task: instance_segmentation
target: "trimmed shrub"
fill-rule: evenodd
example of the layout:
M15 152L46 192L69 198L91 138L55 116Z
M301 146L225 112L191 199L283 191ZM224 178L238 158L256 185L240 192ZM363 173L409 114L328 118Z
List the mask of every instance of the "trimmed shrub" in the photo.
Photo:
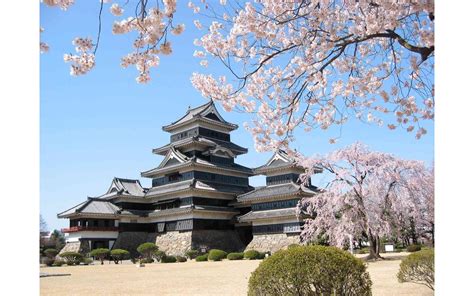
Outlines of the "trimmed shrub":
M208 255L207 253L196 257L195 259L197 262L208 261Z
M287 250L280 250L265 260L261 262L257 269L251 274L249 281L249 290L248 295L332 295L358 296L371 295L371 281L365 265L362 260L358 259L347 252L334 247L318 246L300 246L291 248Z
M153 254L153 258L158 262L165 256L166 256L165 252L160 250L156 250Z
M197 250L190 250L186 252L185 255L187 258L191 260L191 259L195 259L199 254L199 251Z
M54 260L53 264L52 265L52 266L56 266L57 267L61 266L66 263L62 260Z
M434 249L425 249L414 253L409 255L409 256L402 260L399 271L397 275L399 282L411 282L425 285L434 291L434 281L435 283L434 274Z
M43 252L48 258L53 259L58 253L59 252L55 249L51 248L44 250L44 252Z
M187 260L187 258L182 256L176 256L177 263L178 262L186 262Z
M227 255L227 259L230 260L242 260L244 257L244 253L230 253Z
M88 265L92 263L93 263L93 259L91 258L84 258L82 262L84 265Z
M142 258L144 259L140 259L139 262L141 264L145 264L152 263L155 261L151 258Z
M137 251L145 257L145 258L152 259L154 252L158 250L158 246L155 244L150 242L146 242L138 246Z
M244 258L247 259L251 260L262 259L262 257L261 253L255 250L249 250L244 253Z
M175 263L177 260L178 259L174 256L166 256L166 255L161 258L161 263Z
M130 255L129 251L122 249L113 249L110 253L110 255L115 264L117 264L123 260L129 259Z
M42 263L46 265L47 266L52 266L55 260L53 258L45 257L42 259Z
M421 250L421 246L416 244L412 245L409 245L407 248L407 252L416 252Z
M64 258L66 264L69 265L76 265L80 263L83 259L84 256L82 254L75 252L65 252L58 255L62 258Z
M90 252L90 256L95 258L96 259L100 260L101 264L102 265L103 265L104 259L108 257L110 253L110 250L106 248L97 248L99 249L95 249Z
M208 260L213 261L220 261L225 258L226 258L227 254L225 251L217 249L213 249L209 251Z

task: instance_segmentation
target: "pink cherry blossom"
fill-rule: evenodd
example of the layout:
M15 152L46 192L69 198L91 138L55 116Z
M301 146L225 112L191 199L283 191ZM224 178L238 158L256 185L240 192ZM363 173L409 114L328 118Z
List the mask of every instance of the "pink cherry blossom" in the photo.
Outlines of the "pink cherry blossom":
M434 225L433 213L434 201L434 180L432 170L428 170L422 162L401 159L386 153L370 151L367 146L360 143L356 143L348 147L335 151L324 157L305 158L293 152L302 165L309 168L316 166L321 168L332 177L327 186L314 197L303 199L298 206L298 212L312 218L307 219L302 234L303 240L310 241L319 235L325 235L331 243L341 247L348 242L350 236L356 239L368 238L371 248L371 256L378 257L378 248L381 237L396 238L402 238L402 232L408 221L413 221L420 232L424 232ZM300 177L306 182L313 171L308 171Z

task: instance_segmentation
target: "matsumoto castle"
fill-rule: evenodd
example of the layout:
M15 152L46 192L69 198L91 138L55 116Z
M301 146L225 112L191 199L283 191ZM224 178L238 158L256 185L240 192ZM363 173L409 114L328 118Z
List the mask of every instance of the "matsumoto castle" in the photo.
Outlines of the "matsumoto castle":
M89 197L83 202L58 214L59 218L69 219L69 228L61 230L66 234L66 245L62 251L86 252L96 248L120 248L135 252L138 245L144 242L155 242L161 250L171 255L181 255L191 249L208 249L215 248L230 251L256 250L274 252L291 244L298 243L303 219L296 216L296 205L301 198L314 195L319 189L311 185L306 186L298 182L298 176L305 171L283 151L278 151L264 164L253 169L234 162L238 155L245 154L249 150L232 142L229 134L239 126L222 119L212 100L204 105L188 110L184 116L169 125L163 126L163 130L170 133L170 143L158 148L153 149L153 153L165 157L159 166L141 173L142 177L151 178L151 188L144 188L139 180L114 178L106 192L100 196ZM249 176L266 175L266 186L255 188L249 185Z

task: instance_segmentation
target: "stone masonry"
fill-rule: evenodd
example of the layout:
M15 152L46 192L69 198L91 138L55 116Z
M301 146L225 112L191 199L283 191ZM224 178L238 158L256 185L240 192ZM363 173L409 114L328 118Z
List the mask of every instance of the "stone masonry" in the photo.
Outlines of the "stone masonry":
M163 251L168 255L184 255L186 251L191 249L192 240L191 231L182 232L176 231L167 232L156 236L156 244L159 248L159 250Z
M273 253L281 249L283 249L292 244L300 244L300 239L298 234L292 234L278 233L276 234L266 234L254 235L252 240L247 246L245 250L256 250L260 252L269 252Z

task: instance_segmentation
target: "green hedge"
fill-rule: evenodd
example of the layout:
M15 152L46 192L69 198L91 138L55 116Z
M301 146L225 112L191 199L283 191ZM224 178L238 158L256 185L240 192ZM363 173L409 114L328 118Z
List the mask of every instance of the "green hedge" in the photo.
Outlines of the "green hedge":
M334 247L318 246L305 246L293 247L287 250L281 250L277 252L270 257L261 262L257 269L251 275L249 283L248 295L256 295L260 296L269 295L331 295L360 296L371 295L371 281L365 265L362 260L356 258L349 253Z
M178 262L186 262L187 260L187 258L182 256L176 256L177 263Z
M207 253L196 257L195 259L197 262L208 261L208 255Z
M244 253L244 257L245 259L254 260L258 259L262 259L266 256L264 254L259 252L255 250L249 250Z
M225 251L217 249L212 249L209 251L208 260L213 261L220 261L225 258L226 258L227 254Z
M159 262L164 256L166 256L165 252L160 250L156 250L155 252L154 250L153 257L154 259Z
M195 259L199 254L199 251L197 250L190 250L185 253L186 257L190 259L191 261L191 259Z
M175 263L177 260L178 259L174 256L166 256L166 255L161 258L161 263Z
M412 282L416 283L423 284L434 290L434 283L435 281L434 276L435 272L434 267L434 249L424 249L414 253L402 260L399 271L397 275L399 282Z
M227 259L230 260L242 260L244 257L244 253L230 253L227 255Z

